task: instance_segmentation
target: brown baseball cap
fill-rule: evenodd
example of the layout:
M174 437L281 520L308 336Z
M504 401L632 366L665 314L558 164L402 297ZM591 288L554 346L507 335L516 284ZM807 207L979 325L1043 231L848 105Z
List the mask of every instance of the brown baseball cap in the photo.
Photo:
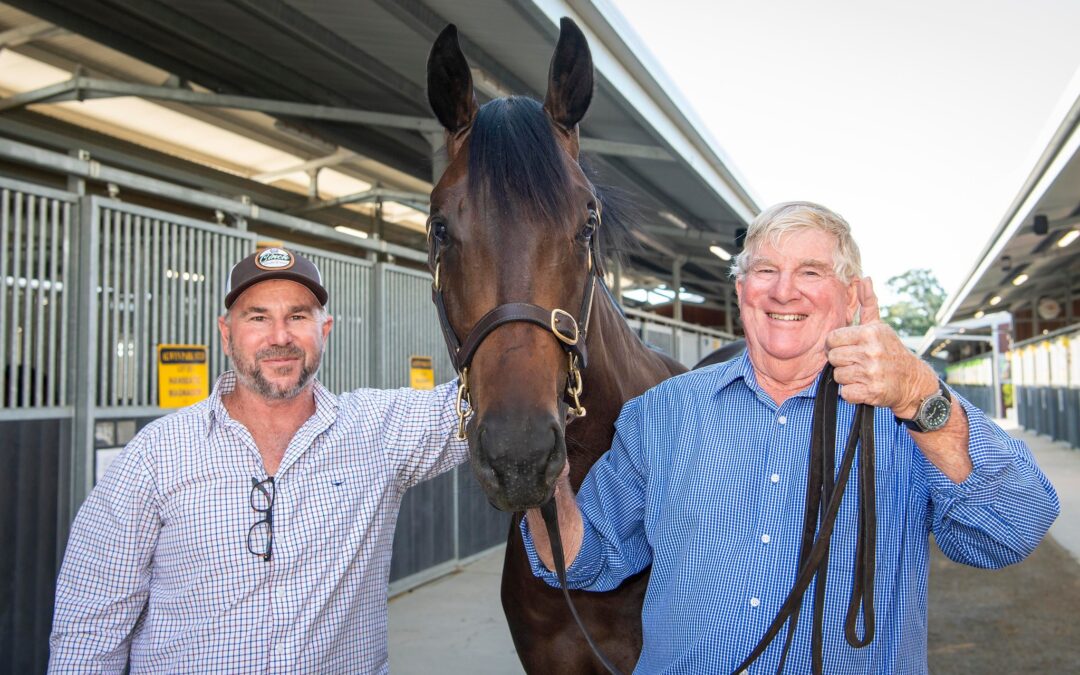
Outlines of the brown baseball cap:
M229 275L226 283L224 305L227 310L243 292L254 284L273 279L284 279L299 283L309 288L321 305L325 306L329 295L323 285L321 273L314 263L298 254L281 247L271 247L259 250L234 265Z

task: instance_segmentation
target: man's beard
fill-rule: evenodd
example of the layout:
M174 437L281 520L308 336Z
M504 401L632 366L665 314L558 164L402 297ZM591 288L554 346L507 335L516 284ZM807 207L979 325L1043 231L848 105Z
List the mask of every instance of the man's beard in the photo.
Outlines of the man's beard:
M238 351L230 335L229 341L230 353L238 378L262 397L271 400L287 400L295 397L305 389L312 379L320 366L322 353L321 349L316 353L312 364L308 363L305 351L296 346L288 347L284 346L270 347L256 352L254 359L248 359L244 353ZM271 382L266 379L258 364L261 360L278 358L299 358L302 367L295 383L284 388Z

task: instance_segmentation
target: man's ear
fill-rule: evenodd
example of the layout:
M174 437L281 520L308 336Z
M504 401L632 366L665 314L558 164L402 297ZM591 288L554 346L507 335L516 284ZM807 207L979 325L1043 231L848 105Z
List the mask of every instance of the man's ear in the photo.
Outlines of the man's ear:
M218 317L218 325L222 348L223 352L226 356L231 358L231 354L229 352L229 337L231 329L227 318L228 314L227 313Z
M334 323L334 316L324 310L324 319L322 327L322 334L324 343L325 343L330 333Z

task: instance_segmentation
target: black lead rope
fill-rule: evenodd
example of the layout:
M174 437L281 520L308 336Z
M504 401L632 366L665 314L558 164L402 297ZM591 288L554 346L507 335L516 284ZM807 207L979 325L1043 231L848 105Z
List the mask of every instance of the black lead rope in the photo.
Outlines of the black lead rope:
M861 446L859 469L858 535L852 589L844 624L845 640L856 649L872 643L875 631L873 598L876 534L876 504L875 491L873 407L861 404L857 406L838 474L835 474L834 461L839 384L833 379L833 368L830 363L824 369L815 399L803 531L796 581L764 635L748 656L733 672L738 675L764 653L787 622L788 628L776 675L781 674L792 643L805 592L816 577L811 638L812 673L821 675L823 671L823 626L825 593L831 536L853 465L857 447ZM565 565L554 497L540 508L550 540L557 577L572 615L594 653L611 674L622 675L596 645L579 616L566 587ZM858 637L857 624L860 607L863 615L863 637Z
M818 675L823 672L823 630L824 602L830 541L854 461L856 449L860 445L858 529L852 590L844 622L845 638L852 647L859 648L870 644L874 636L873 592L876 536L876 503L875 493L873 407L861 404L857 406L838 473L833 483L837 404L840 385L833 379L833 367L829 363L823 371L815 401L802 541L796 581L765 634L749 655L733 672L739 674L761 656L786 623L790 621L777 670L778 675L782 672L794 635L805 592L816 576L811 637L812 673ZM863 615L864 633L860 639L856 631L860 607Z
M541 506L541 511L549 537L551 550L556 572L563 595L574 619L593 652L607 670L613 675L622 675L621 671L613 664L597 645L586 628L578 613L567 588L565 572L565 561L558 522L556 499L553 495L550 500Z

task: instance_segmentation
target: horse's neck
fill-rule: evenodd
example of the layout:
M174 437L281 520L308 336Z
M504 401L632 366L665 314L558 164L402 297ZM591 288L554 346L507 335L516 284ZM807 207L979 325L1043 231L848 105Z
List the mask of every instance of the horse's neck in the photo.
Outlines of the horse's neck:
M598 290L588 331L588 368L583 374L583 402L588 414L574 422L566 429L567 449L571 465L571 481L576 489L587 470L610 446L614 431L614 423L624 403L675 373L671 363L643 344L634 332L627 326L624 318L606 294Z

